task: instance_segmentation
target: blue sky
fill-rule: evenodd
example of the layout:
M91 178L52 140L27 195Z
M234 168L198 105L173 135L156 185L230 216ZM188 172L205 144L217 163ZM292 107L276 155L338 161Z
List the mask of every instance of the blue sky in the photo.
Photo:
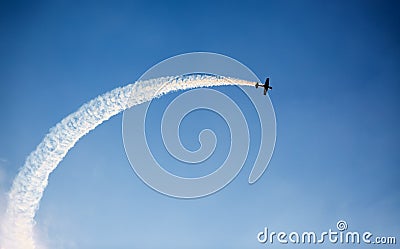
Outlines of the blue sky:
M260 78L270 75L274 89L270 94L277 118L277 141L274 154L267 171L256 185L247 185L249 166L226 188L214 195L196 200L180 200L160 195L143 184L132 171L124 151L121 132L122 115L116 116L79 141L51 176L37 215L40 238L53 248L264 248L256 240L256 234L266 226L274 230L295 231L314 230L318 232L334 227L338 219L345 219L351 229L363 231L368 230L381 235L398 235L400 230L399 167L399 110L400 28L399 5L394 1L322 1L198 2L190 1L154 2L96 1L83 3L63 1L34 2L14 1L1 1L0 6L0 181L1 192L8 190L13 179L26 158L52 126L85 102L106 91L135 81L150 67L168 57L188 52L206 51L224 54L242 62Z

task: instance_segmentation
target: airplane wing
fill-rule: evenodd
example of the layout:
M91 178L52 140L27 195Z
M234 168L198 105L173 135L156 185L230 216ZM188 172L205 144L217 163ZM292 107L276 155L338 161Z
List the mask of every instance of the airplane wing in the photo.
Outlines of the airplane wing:
M268 88L269 84L269 78L270 77L266 78L265 83L265 84Z

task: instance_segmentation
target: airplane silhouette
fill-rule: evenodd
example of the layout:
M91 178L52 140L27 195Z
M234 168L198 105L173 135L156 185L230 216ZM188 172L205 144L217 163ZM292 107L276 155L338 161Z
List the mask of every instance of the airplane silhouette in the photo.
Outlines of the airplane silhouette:
M265 84L261 84L257 82L255 86L257 89L259 86L264 88L264 94L265 96L267 92L269 89L273 89L272 88L269 84L269 78L270 77L266 78Z

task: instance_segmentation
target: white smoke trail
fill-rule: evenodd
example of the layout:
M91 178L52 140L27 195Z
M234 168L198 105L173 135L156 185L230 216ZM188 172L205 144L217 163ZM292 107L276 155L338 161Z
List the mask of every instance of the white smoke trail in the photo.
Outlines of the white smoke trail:
M169 92L200 87L208 87L222 85L243 85L254 86L255 83L237 79L203 74L192 74L183 76L165 77L138 82L123 87L117 88L94 99L85 104L53 127L33 152L28 156L24 165L18 174L14 181L8 197L8 204L2 228L2 249L9 249L19 248L30 249L35 248L35 242L33 238L34 218L44 191L48 183L49 174L53 171L79 139L105 121L128 108L151 100Z

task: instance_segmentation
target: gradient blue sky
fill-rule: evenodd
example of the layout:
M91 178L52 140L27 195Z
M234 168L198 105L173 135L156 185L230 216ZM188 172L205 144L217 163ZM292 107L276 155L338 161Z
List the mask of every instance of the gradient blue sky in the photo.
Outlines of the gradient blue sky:
M186 52L207 51L225 54L242 62L260 77L271 76L274 89L270 95L276 112L278 132L275 152L267 171L257 184L249 186L246 181L251 168L246 168L227 188L210 197L185 201L160 195L143 184L132 171L124 151L121 132L122 115L113 118L79 141L51 176L37 216L40 239L52 248L265 248L256 241L256 234L266 226L275 231L324 231L335 226L338 219L345 219L352 230L369 230L378 235L396 235L399 241L400 226L399 163L400 26L399 4L394 1L242 1L185 1L159 2L91 1L83 3L70 1L0 1L0 187L2 195L7 190L26 157L36 146L51 127L85 102L104 92L136 80L149 68L163 59ZM301 244L287 247L302 248ZM0 207L4 210L4 197Z

